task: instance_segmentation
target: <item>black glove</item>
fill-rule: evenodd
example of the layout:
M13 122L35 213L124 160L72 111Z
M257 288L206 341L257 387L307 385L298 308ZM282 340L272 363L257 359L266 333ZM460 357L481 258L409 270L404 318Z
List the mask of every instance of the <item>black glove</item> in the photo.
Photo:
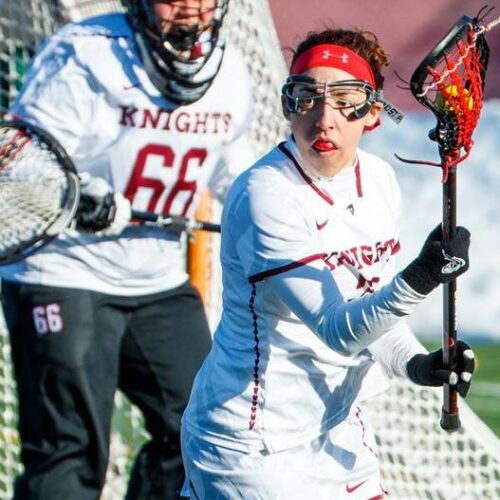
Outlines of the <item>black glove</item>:
M443 352L442 348L428 354L418 354L411 358L407 365L407 372L410 380L419 385L428 386L441 386L445 383L449 383L462 397L466 396L471 385L471 381L475 366L474 354L469 345L462 341L457 341L457 353L456 366L451 370L445 369L443 363Z
M82 194L76 216L77 228L84 231L95 232L102 230L110 226L114 218L115 206L113 194L109 193L102 198L98 199Z
M470 242L470 233L465 227L458 227L455 236L447 241L443 241L441 225L438 225L429 235L423 246L419 256L404 269L401 274L404 280L413 290L424 295L428 294L440 284L448 282L467 271L469 267L469 260L468 253Z
M103 178L97 177L93 177L83 172L80 177L81 196L75 219L77 229L95 233L101 235L110 235L120 233L130 220L130 203L120 193L114 193L112 188Z

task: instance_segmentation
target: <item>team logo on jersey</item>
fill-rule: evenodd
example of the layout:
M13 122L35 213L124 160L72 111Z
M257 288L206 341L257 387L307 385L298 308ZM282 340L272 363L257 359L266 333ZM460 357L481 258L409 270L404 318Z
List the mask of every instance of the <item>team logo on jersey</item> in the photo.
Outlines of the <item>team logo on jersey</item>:
M359 270L367 266L371 266L381 261L385 262L393 255L400 251L400 242L392 238L383 242L379 241L372 245L365 245L328 253L323 259L328 268L332 271L341 266L348 266Z
M346 210L348 210L352 216L353 215L355 214L355 209L353 204L352 203L350 204L346 207Z
M443 248L442 253L444 258L447 263L443 266L441 270L442 274L451 274L457 271L466 265L465 260L457 257L451 256L445 252Z
M168 110L160 107L154 108L139 108L132 106L127 106L119 105L120 111L119 124L122 126L143 129L152 129L170 131L174 131L182 133L205 134L225 134L229 132L232 124L233 118L232 113L212 112L200 112L183 109L177 110Z

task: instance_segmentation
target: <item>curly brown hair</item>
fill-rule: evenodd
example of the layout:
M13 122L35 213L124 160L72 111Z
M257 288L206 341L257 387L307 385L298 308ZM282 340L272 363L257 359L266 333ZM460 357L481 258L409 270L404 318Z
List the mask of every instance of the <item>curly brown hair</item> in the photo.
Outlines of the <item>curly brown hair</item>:
M293 54L292 63L298 58L298 56L313 46L324 44L333 44L342 46L348 48L362 57L368 62L373 72L378 90L383 88L384 78L382 74L382 68L389 65L389 57L379 43L378 39L374 33L358 28L350 30L333 28L328 28L322 31L308 33L303 41L299 43Z

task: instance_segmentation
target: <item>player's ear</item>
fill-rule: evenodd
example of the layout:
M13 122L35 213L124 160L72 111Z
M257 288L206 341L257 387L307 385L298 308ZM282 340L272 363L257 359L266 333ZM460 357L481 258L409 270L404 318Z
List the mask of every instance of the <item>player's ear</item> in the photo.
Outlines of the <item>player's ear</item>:
M369 131L375 128L380 122L380 113L383 107L382 103L376 101L371 107L367 114L364 118L365 122L365 130Z
M290 121L290 112L287 105L285 96L282 95L281 98L282 113L286 120Z

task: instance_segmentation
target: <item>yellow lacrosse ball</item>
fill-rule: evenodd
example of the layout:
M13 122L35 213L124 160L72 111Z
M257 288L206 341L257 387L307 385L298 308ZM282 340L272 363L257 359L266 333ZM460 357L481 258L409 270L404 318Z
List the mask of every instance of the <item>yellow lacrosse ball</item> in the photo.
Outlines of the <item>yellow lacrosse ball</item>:
M440 109L448 111L453 110L453 106L450 103L444 96L440 91L436 97L435 105ZM456 85L449 85L445 87L446 95L452 97L458 96L458 90ZM463 89L464 94L466 99L468 109L472 110L474 105L474 101L470 93L467 89Z

